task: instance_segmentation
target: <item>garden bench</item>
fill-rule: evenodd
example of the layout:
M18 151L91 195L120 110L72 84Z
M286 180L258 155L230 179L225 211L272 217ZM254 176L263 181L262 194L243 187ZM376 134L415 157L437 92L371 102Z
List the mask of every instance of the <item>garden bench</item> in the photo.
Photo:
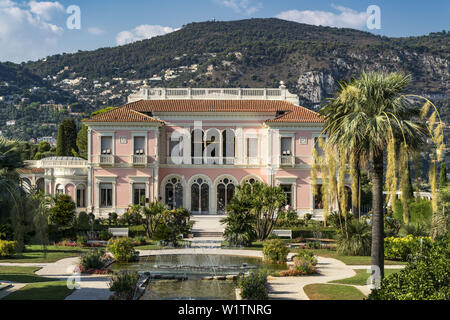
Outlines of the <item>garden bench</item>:
M108 230L113 236L114 237L128 237L129 231L129 229L127 228L109 228Z
M292 230L273 230L272 233L277 236L280 237L290 237L288 238L292 239Z

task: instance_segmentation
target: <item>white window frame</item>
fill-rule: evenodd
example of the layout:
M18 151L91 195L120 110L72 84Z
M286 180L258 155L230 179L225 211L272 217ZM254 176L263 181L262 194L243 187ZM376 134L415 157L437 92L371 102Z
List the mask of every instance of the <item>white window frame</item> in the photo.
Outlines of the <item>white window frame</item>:
M135 154L134 146L135 138L136 137L143 137L145 138L144 153L145 156L148 156L148 132L132 132L131 135L131 155L134 156Z
M102 147L101 143L102 137L111 137L112 142L111 145L111 156L115 156L115 132L98 132L98 156L101 156L102 154Z
M150 182L153 178L150 176L131 176L129 177L130 189L130 197L129 201L131 205L134 205L134 198L133 200L134 194L134 184L145 184L145 198L150 200L149 192L150 188Z
M115 210L117 206L116 203L116 181L117 177L116 176L110 177L112 176L106 177L97 176L95 177L96 181L96 209L104 209ZM105 208L101 207L100 203L101 197L101 190L100 185L103 184L107 184L109 183L113 184L112 185L112 207L108 208Z

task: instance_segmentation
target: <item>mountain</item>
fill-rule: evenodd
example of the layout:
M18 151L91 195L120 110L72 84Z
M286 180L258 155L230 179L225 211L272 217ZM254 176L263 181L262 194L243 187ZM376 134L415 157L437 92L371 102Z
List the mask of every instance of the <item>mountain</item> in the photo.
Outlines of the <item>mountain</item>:
M402 38L388 38L356 30L306 25L272 18L222 22L205 22L188 24L176 32L123 46L52 56L42 60L25 64L26 69L41 76L54 75L67 66L73 74L91 79L100 79L118 77L129 79L145 79L156 75L164 77L167 69L176 70L198 64L196 69L177 72L177 77L165 77L164 86L252 87L277 86L280 80L284 80L289 88L300 95L305 105L319 104L333 91L336 81L358 75L361 71L380 70L402 70L414 76L413 90L418 93L441 94L448 92L449 80L450 32L433 33L427 36Z
M51 98L47 95L31 95L33 101L48 104L50 100L61 103L72 104L77 101L77 112L86 115L96 108L124 104L129 94L143 84L144 80L154 87L278 87L283 80L290 91L298 94L302 105L315 109L319 108L334 91L339 80L358 76L363 71L403 71L412 74L413 82L409 92L430 96L437 104L445 121L450 122L450 96L449 92L450 78L450 33L445 31L417 37L390 38L352 29L314 26L271 18L221 22L212 21L188 24L175 32L122 46L50 56L43 59L18 65L0 63L0 96L19 90L23 93L33 87L43 87L45 92L59 95ZM27 131L24 140L44 134L56 134L56 128L36 128L33 121L19 122L14 132ZM20 106L10 104L3 114L0 100L0 130L5 129L6 120L20 119L31 112L34 107L25 106L29 113L19 112ZM71 116L70 112L56 116L43 109L39 114L43 123L55 124L62 116ZM7 81L9 86L1 85ZM31 113L32 120L36 113Z

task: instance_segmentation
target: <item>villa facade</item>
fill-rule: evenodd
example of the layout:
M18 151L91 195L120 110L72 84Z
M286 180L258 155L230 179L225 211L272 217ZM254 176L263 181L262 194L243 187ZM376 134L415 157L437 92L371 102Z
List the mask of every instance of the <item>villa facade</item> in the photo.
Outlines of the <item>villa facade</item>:
M143 204L156 200L162 201L172 208L183 206L194 214L209 215L221 215L232 197L238 184L260 181L272 185L279 185L285 190L288 205L300 214L311 213L320 218L322 209L314 200L310 178L313 146L322 129L322 122L317 114L298 105L298 99L282 86L278 89L152 89L145 87L138 93L130 96L128 104L84 121L88 128L88 159L57 157L30 163L29 167L20 171L25 184L39 187L49 194L64 193L72 197L79 211L92 212L98 216L106 216L111 212L124 213L131 204Z

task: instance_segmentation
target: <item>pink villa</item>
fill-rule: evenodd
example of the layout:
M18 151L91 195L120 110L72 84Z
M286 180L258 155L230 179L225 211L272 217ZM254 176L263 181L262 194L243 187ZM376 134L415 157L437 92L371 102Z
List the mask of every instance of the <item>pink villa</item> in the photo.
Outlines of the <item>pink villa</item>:
M311 212L316 220L323 215L319 202L314 201L310 177L312 150L315 140L321 134L322 122L317 114L299 105L298 96L289 93L283 84L279 88L269 89L215 89L183 88L173 89L144 87L138 92L128 97L129 103L113 110L84 121L88 128L88 160L69 157L55 157L31 162L28 168L20 171L24 184L37 187L50 194L65 193L72 197L79 211L92 212L96 215L105 217L111 212L124 213L131 204L144 204L158 199L171 208L185 207L197 215L221 215L234 193L236 184L259 182L282 186L287 196L287 204L301 215Z

